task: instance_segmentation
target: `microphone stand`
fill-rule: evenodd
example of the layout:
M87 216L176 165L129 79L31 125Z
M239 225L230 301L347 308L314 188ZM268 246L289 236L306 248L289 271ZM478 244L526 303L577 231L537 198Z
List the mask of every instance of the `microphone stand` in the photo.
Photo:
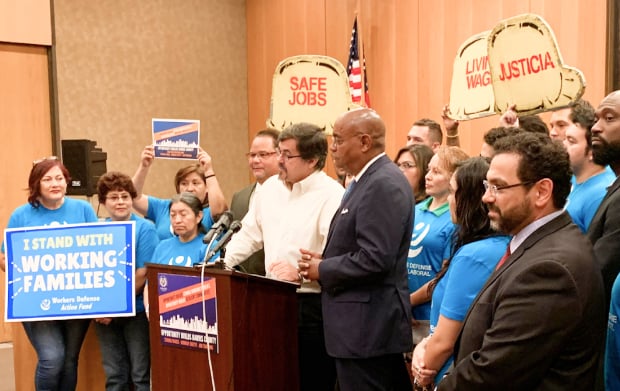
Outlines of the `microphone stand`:
M202 264L207 266L211 266L211 265L220 269L225 269L225 264L224 260L225 254L225 248L230 241L233 235L240 230L242 225L239 221L233 221L230 226L230 229L224 233L224 234L214 247L211 249L211 243L209 243L205 257ZM208 263L211 258L220 251L220 257L215 263L211 264Z

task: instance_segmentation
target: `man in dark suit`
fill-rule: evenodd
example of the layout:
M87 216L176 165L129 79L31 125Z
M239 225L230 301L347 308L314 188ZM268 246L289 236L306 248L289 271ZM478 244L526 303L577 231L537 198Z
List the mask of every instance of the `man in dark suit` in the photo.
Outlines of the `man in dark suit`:
M563 208L570 189L571 172L568 157L561 145L554 143L545 135L521 133L498 140L484 186L486 190L482 200L489 206L489 216L496 229L513 236L509 246L510 253L503 258L472 304L455 347L455 367L438 385L438 390L591 390L594 385L600 342L604 338L606 317L601 276L594 262L591 245Z
M617 178L609 188L592 221L587 234L594 247L595 258L602 272L607 302L609 304L612 286L620 270L620 179ZM617 176L620 171L620 91L616 91L606 96L595 111L596 121L592 128L592 149L594 162L601 165L609 165Z
M274 175L278 174L279 170L277 155L276 150L278 141L279 131L272 129L265 129L258 132L252 142L250 148L250 152L246 154L248 159L248 163L256 182L235 193L233 195L230 209L235 219L240 220L246 215L250 206L255 190L263 184L265 180ZM264 250L262 249L251 255L246 261L237 266L240 270L252 274L265 275L264 254Z
M612 288L620 270L620 178L616 179L608 189L596 212L588 229L587 235L593 245L595 259L602 273L604 285L606 302L606 308L609 308L612 300ZM616 175L620 174L620 91L614 91L602 100L595 112L596 121L591 130L592 134L592 154L594 162L601 165L609 165ZM603 360L601 360L595 389L599 391L605 389L603 369ZM612 358L618 354L612 343L605 355ZM613 335L613 318L617 315L615 309L610 309L610 331ZM619 375L615 373L605 377L615 379ZM605 371L615 371L615 366L611 366ZM609 340L614 339L608 336Z
M331 149L335 164L354 177L331 223L326 246L322 255L302 250L299 264L300 272L309 279L318 280L322 287L322 302L326 348L330 356L335 357L339 387L341 391L378 390L403 390L412 389L402 353L412 350L410 308L407 281L406 260L410 242L413 220L411 209L414 201L411 188L403 175L385 154L385 126L381 118L371 109L358 109L343 114L335 122Z

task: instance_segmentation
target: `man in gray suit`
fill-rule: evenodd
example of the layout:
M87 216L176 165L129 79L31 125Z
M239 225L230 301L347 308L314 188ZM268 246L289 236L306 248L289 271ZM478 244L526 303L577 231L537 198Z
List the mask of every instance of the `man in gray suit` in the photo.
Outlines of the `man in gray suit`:
M256 190L271 176L278 174L279 168L277 154L276 150L278 141L279 131L272 129L265 129L258 132L252 142L250 147L250 151L246 154L249 166L256 180L256 182L233 194L230 210L233 212L234 219L241 220L247 213ZM240 270L252 274L265 275L264 254L264 250L262 249L251 255L248 259L238 266Z
M472 304L455 347L455 368L437 384L440 391L455 390L593 390L601 340L604 340L606 315L601 275L594 261L591 245L563 208L570 189L571 171L567 154L559 144L553 142L546 136L526 132L504 138L496 143L495 152L484 184L486 191L482 200L489 206L489 217L497 229L513 236L509 246L510 252L503 258Z

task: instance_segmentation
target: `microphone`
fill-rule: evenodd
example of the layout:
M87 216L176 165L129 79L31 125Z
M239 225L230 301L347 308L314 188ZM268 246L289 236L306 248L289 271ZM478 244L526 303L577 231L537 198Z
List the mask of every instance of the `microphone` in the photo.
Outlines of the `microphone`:
M233 219L233 213L229 210L222 213L219 218L217 222L212 225L212 226L203 238L203 243L206 244L210 243L213 238L217 238L221 233L227 231L229 228Z
M230 224L230 228L221 238L205 257L205 263L209 261L214 255L225 247L231 239L233 234L237 233L241 229L242 225L240 221L234 221Z

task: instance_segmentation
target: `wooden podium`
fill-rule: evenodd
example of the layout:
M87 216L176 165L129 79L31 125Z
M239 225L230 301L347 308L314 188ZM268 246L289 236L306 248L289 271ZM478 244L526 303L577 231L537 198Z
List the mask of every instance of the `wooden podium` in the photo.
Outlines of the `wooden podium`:
M210 351L216 391L232 390L239 391L251 390L289 391L298 389L297 285L235 271L207 268L204 275L215 280L216 290L218 342L219 352ZM162 343L158 294L159 277L162 273L187 276L200 276L200 269L147 263L147 270L150 318L151 378L153 391L176 391L213 390L207 350L170 346Z

